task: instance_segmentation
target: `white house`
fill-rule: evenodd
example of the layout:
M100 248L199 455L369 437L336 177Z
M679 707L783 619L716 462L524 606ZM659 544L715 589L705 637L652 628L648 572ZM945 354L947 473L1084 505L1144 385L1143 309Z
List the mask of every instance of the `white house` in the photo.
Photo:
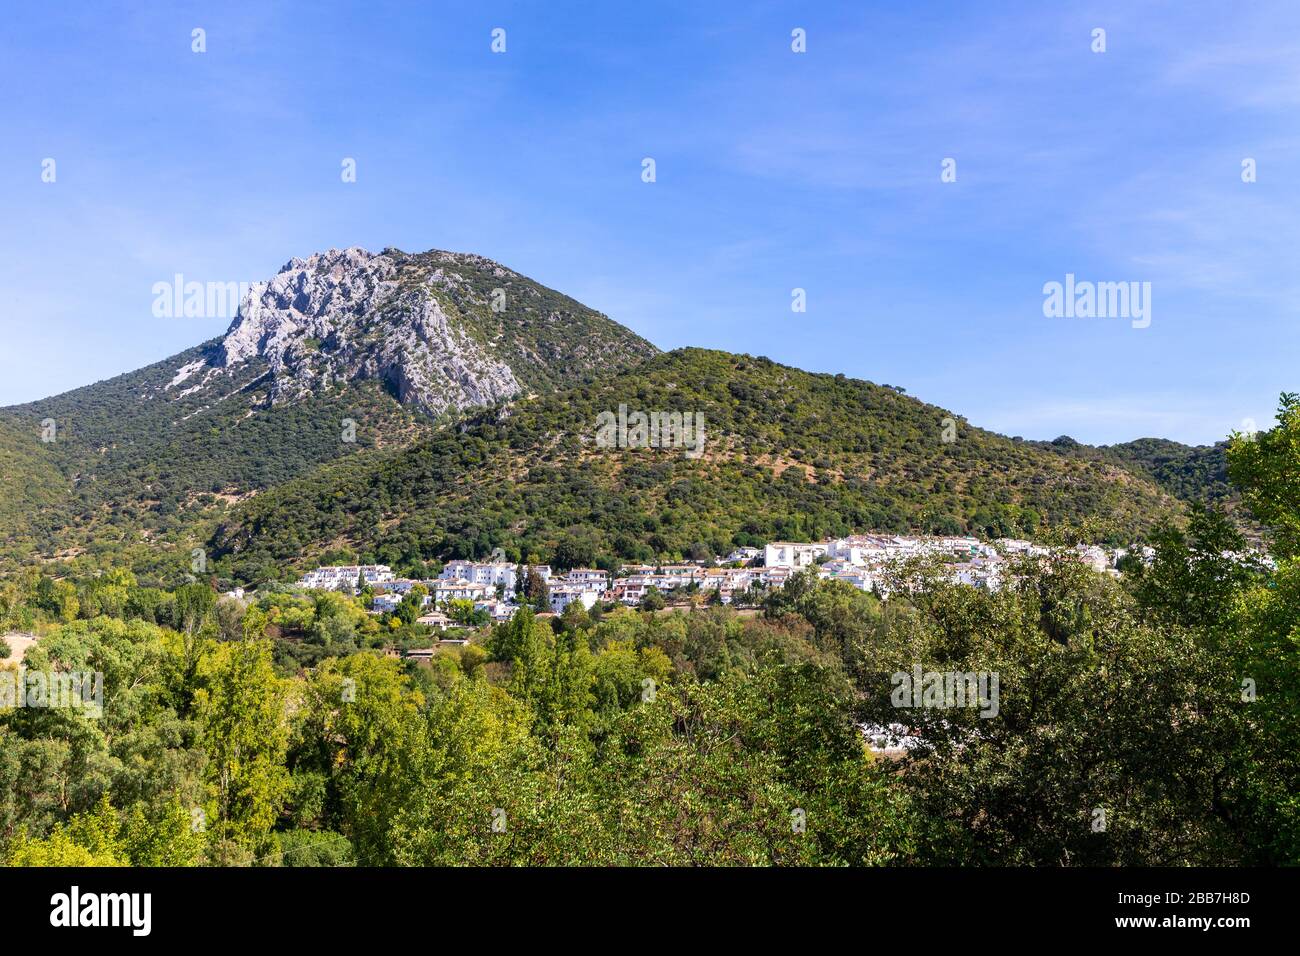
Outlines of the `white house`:
M613 591L616 600L629 605L638 605L651 587L661 592L667 592L690 583L690 579L684 577L656 574L639 574L619 579L614 583Z
M977 539L969 537L942 537L933 539L932 545L934 549L960 557L967 558L981 555L985 552L985 548Z
M793 572L791 568L782 566L760 568L759 580L767 587L773 589L783 587Z
M483 599L474 603L475 611L481 610L487 612L493 622L498 623L509 620L518 609L518 606L510 603L492 598Z
M827 554L832 558L842 560L855 565L861 565L885 557L888 552L887 539L874 535L853 535L848 537L834 540L828 543Z
M774 542L766 545L764 550L765 564L768 568L781 567L800 569L813 565L817 558L828 553L828 544L820 543Z
M550 587L549 594L550 605L553 612L558 614L563 612L565 608L576 601L580 603L584 609L589 609L595 604L599 597L599 590L579 584L570 584L558 583Z
M859 730L866 741L869 749L873 752L889 758L901 758L924 743L923 739L915 735L912 730L903 724L893 723L886 725L868 724L858 724Z
M819 577L842 581L861 590L870 591L874 582L874 575L865 567L853 564L843 560L833 560L821 566Z
M608 587L609 576L607 572L599 569L583 568L573 568L565 576L565 583L588 586L603 591Z
M447 563L438 576L442 580L464 580L474 584L480 584L493 590L499 585L503 587L506 594L513 594L517 586L517 567L509 562L488 562L484 563L462 560L455 560Z
M688 583L697 579L702 575L703 569L696 565L686 564L679 565L663 565L658 572L662 577L676 579Z
M487 596L488 586L480 583L476 583L462 579L443 580L439 579L430 583L431 596L436 604L441 605L453 600L480 600Z
M393 581L394 575L390 567L382 565L370 566L324 566L308 573L298 582L301 587L312 589L333 590L354 587L359 579L364 579L365 583L371 585Z
M1105 550L1099 546L1080 544L1075 549L1078 559L1083 563L1098 572L1103 572L1111 566L1111 559Z

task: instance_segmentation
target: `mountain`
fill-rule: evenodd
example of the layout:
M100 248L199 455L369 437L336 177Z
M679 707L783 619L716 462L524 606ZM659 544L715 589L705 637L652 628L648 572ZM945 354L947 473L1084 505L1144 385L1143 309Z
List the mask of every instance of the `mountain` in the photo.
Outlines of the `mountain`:
M512 559L534 557L562 564L656 560L784 538L803 540L867 529L1034 536L1048 529L1091 526L1091 535L1127 542L1181 509L1178 501L1119 463L1099 457L1072 458L971 427L957 416L883 386L835 375L808 373L758 357L686 348L657 356L625 372L469 416L457 429L444 429L406 448L330 464L235 507L208 544L222 574L251 582L273 578L287 565L307 566L324 551L341 549L410 569L429 559L481 556L500 546ZM684 423L704 419L704 446L686 442L673 447L601 447L600 432L622 410L626 419L635 411L681 413Z
M1227 441L1205 446L1192 446L1161 438L1145 438L1109 446L1090 446L1082 444L1066 435L1049 442L1032 442L1035 446L1063 456L1115 462L1154 482L1174 497L1189 502L1220 505L1236 515L1240 522L1251 522L1229 481L1227 470Z
M340 382L378 381L401 403L435 417L445 412L498 403L527 391L544 391L574 384L595 371L617 370L658 350L609 319L490 260L476 256L434 251L413 256L391 248L377 255L355 248L291 260L273 279L252 286L237 321L221 343L215 362L184 367L171 387L199 377L197 387L252 360L267 362L271 404L300 399Z
M86 569L122 563L159 582L189 572L192 550L202 549L220 575L244 581L265 580L339 550L413 569L432 559L486 555L495 548L559 563L645 560L728 551L737 545L875 530L1034 536L1062 533L1126 543L1183 508L1175 498L1211 481L1213 459L1149 441L1095 450L1069 441L1024 443L968 426L958 415L905 396L899 388L785 367L767 359L690 348L666 354L610 319L489 259L447 252L367 251L355 248L291 260L270 280L252 285L226 335L137 371L44 400L0 410L0 462L9 492L0 504L0 567L60 559ZM702 421L701 447L606 447L620 413L678 413L678 427Z
M1126 443L1102 447L1100 451L1108 453L1141 473L1149 474L1159 485L1178 498L1205 503L1220 502L1235 497L1227 472L1227 441L1205 446L1191 446L1165 439L1145 438Z
M1049 442L1035 442L1036 446L1067 457L1113 462L1154 483L1172 496L1190 504L1213 506L1222 509L1254 547L1267 547L1266 529L1257 521L1229 480L1227 468L1227 440L1212 445L1192 446L1161 438L1145 438L1109 446L1086 446L1065 435Z
M134 372L37 402L0 409L0 466L15 491L0 507L0 560L10 565L37 557L116 556L139 564L161 549L188 550L195 528L221 514L229 504L301 475L326 461L414 441L432 431L440 419L530 393L543 393L628 367L658 352L653 345L593 310L483 257L438 251L412 255L393 248L377 254L354 248L290 260L271 280L252 285L226 335Z

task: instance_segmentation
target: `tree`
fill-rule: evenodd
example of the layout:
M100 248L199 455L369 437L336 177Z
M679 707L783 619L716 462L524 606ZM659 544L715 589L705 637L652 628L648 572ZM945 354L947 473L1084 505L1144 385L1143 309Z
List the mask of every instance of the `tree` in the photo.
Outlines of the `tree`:
M1283 393L1280 397L1276 428L1251 435L1233 434L1227 455L1229 475L1234 485L1241 489L1244 499L1259 520L1270 527L1274 536L1277 553L1288 558L1300 555L1300 393Z
M147 807L142 802L132 806L121 826L126 854L133 866L148 867L187 867L201 865L207 843L205 828L196 825L196 816L174 798L159 806Z
M424 604L424 600L428 594L428 589L420 584L415 584L403 597L394 612L395 617L408 627L413 624L420 615Z
M1270 578L1239 596L1235 623L1241 634L1233 646L1235 671L1241 681L1243 697L1248 698L1251 733L1237 755L1239 771L1224 796L1225 810L1242 829L1264 862L1292 865L1300 864L1300 652L1296 646L1300 627L1300 473L1300 395L1285 392L1280 399L1277 427L1253 436L1233 435L1227 454L1229 475L1256 516L1269 526L1279 560Z
M509 620L494 627L487 643L492 661L510 662L519 659L526 659L535 654L538 643L546 640L550 630L536 620L535 613L528 607L521 607Z
M319 822L352 837L365 860L384 858L383 836L409 782L404 771L421 745L422 724L418 716L425 698L411 687L396 660L366 655L355 655L341 660L326 660L309 676L303 690L302 707L295 719L289 761L297 777L314 777L320 780L320 805L312 815Z
M145 867L198 865L202 859L206 840L202 830L192 826L192 816L175 800L159 807L148 807L138 802L125 815L118 812L105 794L91 810L73 815L68 823L57 826L44 838L18 837L10 851L7 865L60 867L73 866L138 866Z
M558 543L554 552L553 563L559 569L566 570L578 567L589 567L594 562L597 548L594 538L588 533L578 530L571 529Z
M430 866L527 862L527 851L547 822L543 813L555 778L545 774L546 760L542 745L531 733L532 713L506 692L483 681L464 680L433 700L419 718L417 745L405 757L404 770L393 777L397 787L387 804L386 826L371 856L365 843L359 845L359 863Z
M1262 570L1258 562L1247 556L1245 540L1220 509L1193 503L1188 528L1184 531L1172 525L1164 525L1152 536L1156 554L1149 568L1141 563L1130 565L1130 573L1139 602L1160 621L1188 626L1211 626L1221 624L1232 614L1234 597L1258 578Z
M476 609L473 601L468 599L452 599L447 606L448 617L454 622L466 626L481 626L490 622L490 618L486 611Z
M527 576L527 587L525 592L530 604L539 612L545 612L550 610L549 595L549 589L546 581L538 570L530 567Z
M666 600L658 589L653 586L649 586L646 590L641 600L639 605L642 610L654 612L664 609L666 606Z
M243 622L246 611L245 603L239 599L223 597L215 603L213 613L219 638L223 640L237 640L241 638L243 633Z
M214 644L207 649L201 671L203 683L196 696L196 710L202 730L200 738L208 757L206 775L209 791L208 818L217 839L228 839L255 852L268 850L268 836L288 792L289 776L284 765L288 734L285 706L288 688L275 674L271 662L271 643L266 640L246 640L242 642Z
M69 622L77 618L80 607L76 586L67 581L59 581L43 576L38 581L32 602L37 608L45 611L57 620Z
M1222 799L1247 730L1238 681L1223 654L1182 628L1146 625L1121 585L1070 560L1024 562L996 594L952 582L928 568L914 570L889 600L885 616L857 642L856 680L861 696L860 719L876 727L902 723L919 743L903 758L899 779L932 828L925 854L929 862L958 865L1170 865L1249 860L1238 829L1223 811ZM947 674L985 680L962 705L941 689ZM907 690L918 669L928 690Z
M635 706L646 696L648 687L653 686L656 693L669 682L672 670L671 662L663 651L656 647L636 648L632 642L615 640L605 645L593 659L594 680L593 685L594 707L599 713L608 716Z
M205 584L196 583L184 585L176 589L174 596L172 627L191 635L198 631L216 604L216 595L212 588Z
M572 600L565 607L558 618L554 618L554 623L559 626L561 630L577 631L586 627L591 623L591 618L581 600Z

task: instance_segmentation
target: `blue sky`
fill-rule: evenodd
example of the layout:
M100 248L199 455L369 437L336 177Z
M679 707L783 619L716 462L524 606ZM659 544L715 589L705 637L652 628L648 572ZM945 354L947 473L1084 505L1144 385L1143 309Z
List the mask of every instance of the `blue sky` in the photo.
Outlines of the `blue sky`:
M1006 434L1112 443L1149 435L1210 443L1250 419L1267 427L1280 391L1299 389L1300 255L1300 3L1109 2L713 3L318 3L27 4L10 8L0 29L0 331L0 405L31 400L137 368L223 332L229 319L154 318L152 286L179 273L198 281L259 281L294 256L349 245L480 252L603 311L665 348L695 345L767 355L784 363L889 383ZM1070 273L1087 280L1151 282L1151 324L1043 316L1043 285ZM807 30L807 53L790 51L793 28ZM193 28L206 30L207 53L190 52ZM506 29L506 53L491 53L491 30ZM343 158L357 160L357 182L340 181ZM794 287L806 289L807 313L790 311ZM944 158L957 160L957 182L940 182ZM1255 159L1259 181L1242 183L1241 161ZM657 182L641 182L642 158L656 160ZM41 182L43 159L56 159L57 182ZM1096 27L1106 29L1106 53L1091 51Z

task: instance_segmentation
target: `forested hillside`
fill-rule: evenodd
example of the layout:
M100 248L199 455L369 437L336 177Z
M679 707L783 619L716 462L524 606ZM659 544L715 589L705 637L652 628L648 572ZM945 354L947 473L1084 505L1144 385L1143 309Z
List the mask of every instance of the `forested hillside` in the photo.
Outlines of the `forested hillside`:
M242 580L274 580L286 564L308 562L325 548L344 546L400 567L433 558L484 556L497 546L518 557L551 558L559 549L574 562L638 560L718 553L775 539L808 540L860 530L911 530L1003 536L1057 532L1127 543L1179 509L1177 502L1118 464L1094 459L1068 459L969 426L954 415L885 387L841 376L811 374L760 358L687 348L658 357L628 372L480 416L398 453L358 457L321 469L238 506L211 541L222 571ZM697 459L684 448L598 448L595 440L598 415L627 409L703 414L706 444Z
M0 426L6 457L6 483L19 490L0 507L3 555L11 566L35 556L101 554L110 565L161 548L187 550L193 531L235 498L282 483L325 461L387 443L406 443L431 426L401 406L376 383L341 386L295 403L268 407L265 364L251 363L234 374L216 400L210 392L188 396L166 394L177 367L201 360L214 342L133 373L27 405L0 410ZM347 419L360 423L353 441L343 441Z
M506 551L514 557L606 564L726 553L734 546L872 530L1069 538L1129 544L1188 501L1223 497L1222 451L1149 440L1108 448L1011 440L970 426L956 413L926 405L892 387L784 367L766 359L689 349L667 355L610 319L489 259L456 253L347 249L292 260L271 280L253 285L227 335L133 373L26 405L0 409L0 465L13 492L0 507L0 570L60 559L70 571L126 566L161 584L188 572L196 548L219 560L218 573L243 581L270 580L340 548L416 572L429 560ZM597 416L619 410L703 416L704 443L699 457L683 448L596 448Z
M24 661L29 673L102 672L102 711L92 720L76 706L0 706L0 862L13 866L842 865L1222 866L1300 863L1300 661L1293 646L1300 616L1300 397L1286 396L1279 429L1231 448L1231 477L1274 536L1276 568L1236 559L1243 540L1214 510L1195 511L1186 529L1160 528L1153 562L1115 580L1067 557L1026 559L996 592L962 585L925 566L900 567L888 601L805 570L765 598L759 618L718 607L662 614L575 603L547 621L522 608L506 623L469 630L467 645L441 648L426 665L388 655L417 624L367 614L358 597L268 588L246 600L219 598L206 581L159 592L118 571L73 581L36 574L0 583L0 623L40 634ZM997 676L996 691L978 701L898 699L898 678L914 671ZM900 722L910 742L887 756L867 742ZM0 659L0 680L16 672Z
M10 553L33 554L49 536L53 513L61 506L70 484L40 440L39 425L25 425L15 420L0 417L0 476L3 492L0 496L0 529L4 530L6 548Z
M1165 439L1145 438L1109 446L1089 446L1077 442L1066 435L1053 441L1032 443L1037 446L1068 457L1110 461L1122 464L1142 476L1149 478L1170 494L1184 501L1204 503L1220 502L1234 497L1227 475L1226 441L1210 446L1191 446Z

